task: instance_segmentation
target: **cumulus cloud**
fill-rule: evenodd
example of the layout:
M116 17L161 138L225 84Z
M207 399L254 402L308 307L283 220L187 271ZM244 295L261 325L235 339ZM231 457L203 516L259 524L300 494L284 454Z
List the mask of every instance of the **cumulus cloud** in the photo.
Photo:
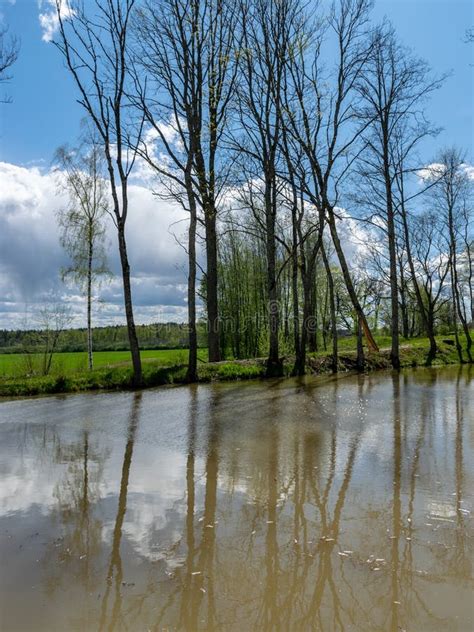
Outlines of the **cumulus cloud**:
M52 41L59 27L59 22L56 5L56 0L38 0L39 12L39 20L42 31L42 40L46 42ZM75 15L67 0L61 0L60 8L61 18L66 19L72 18Z
M24 167L7 163L0 163L0 328L14 328L34 324L35 315L46 301L50 301L52 295L69 304L75 316L74 325L82 325L84 320L84 301L75 287L66 287L60 282L59 270L68 264L67 256L60 245L55 213L67 200L58 192L56 175L49 171L43 171L37 167ZM186 319L186 292L185 288L187 264L185 251L178 242L185 233L187 216L181 209L159 199L143 186L134 183L129 189L130 209L127 224L127 238L132 277L132 287L137 322L182 321ZM111 219L106 227L109 249L109 263L113 276L100 288L96 310L96 324L124 322L123 298L118 251L114 226Z

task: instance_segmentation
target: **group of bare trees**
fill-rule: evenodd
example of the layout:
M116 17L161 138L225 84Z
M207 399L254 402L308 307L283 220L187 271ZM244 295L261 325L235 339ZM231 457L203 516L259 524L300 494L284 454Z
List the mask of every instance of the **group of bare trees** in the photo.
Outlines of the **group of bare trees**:
M371 0L336 0L331 6L315 0L308 4L297 0L98 0L92 3L56 0L59 29L55 42L75 82L79 96L101 148L112 199L111 207L117 232L123 280L125 308L136 385L141 383L141 364L134 319L125 228L129 210L128 181L137 159L147 165L156 178L155 193L180 205L190 215L186 245L188 260L189 380L197 379L196 297L198 293L199 245L203 244L205 268L200 288L207 318L209 361L221 360L227 349L221 310L234 319L233 349L260 351L263 338L267 347L269 375L281 372L282 340L292 338L295 374L304 374L307 349L316 349L319 335L332 340L333 368L337 370L337 331L343 322L358 332L358 364L364 366L363 334L370 350L377 350L368 313L371 309L377 329L383 306L390 306L383 320L391 334L391 361L394 368L400 368L400 333L406 336L413 313L431 343L429 363L436 355L436 315L451 288L449 303L459 356L463 358L458 328L467 338L466 355L471 361L472 284L471 175L459 150L447 150L423 175L418 151L424 139L438 132L425 118L426 101L445 79L434 75L428 65L399 44L393 27L387 21L375 26L370 20ZM364 267L357 270L347 242L355 218L364 226L368 241Z

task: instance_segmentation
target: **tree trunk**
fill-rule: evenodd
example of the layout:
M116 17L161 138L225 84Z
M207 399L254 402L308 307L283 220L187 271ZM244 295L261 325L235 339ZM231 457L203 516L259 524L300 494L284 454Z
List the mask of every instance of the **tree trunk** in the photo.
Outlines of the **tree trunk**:
M469 363L472 363L473 361L471 350L472 346L472 339L470 333L469 326L466 319L462 309L461 299L457 283L457 274L455 271L454 275L455 281L455 297L457 309L458 313L466 340L466 351L468 358Z
M408 312L407 295L407 291L403 266L402 258L400 257L399 261L400 277L400 284L399 288L400 294L400 306L402 325L402 334L405 339L409 339L409 321Z
M292 269L292 288L293 310L293 321L294 343L296 357L298 357L300 350L300 334L299 311L298 273L298 267L297 236L294 226L293 235Z
M466 239L466 251L468 266L468 283L470 302L471 321L474 325L474 299L473 278L474 276L473 271L473 267L471 246Z
M452 300L453 320L453 324L455 340L455 344L457 351L459 360L462 365L464 362L462 351L462 347L459 340L458 328L457 319L457 306L455 284L454 264L454 260L452 250L451 253L450 269L451 285Z
M272 188L274 194L274 184L273 179L266 183L265 200L266 238L267 276L268 308L269 338L269 352L267 364L267 375L281 375L281 365L279 355L279 311L276 268L276 250L275 227L274 201L272 198Z
M449 217L449 226L451 246L451 278L453 298L453 310L456 315L456 310L466 338L466 354L467 352L469 362L472 363L472 355L471 353L472 341L467 320L465 317L459 291L457 268L457 262L456 243L453 226L452 213L450 210ZM458 351L460 361L463 362L462 357L462 352ZM457 325L456 328L456 343L459 344L457 333Z
M358 318L357 323L357 357L356 361L358 371L364 371L365 362L362 337L363 333L363 329L362 325L361 318Z
M91 308L92 298L92 272L93 250L93 243L90 235L89 240L88 262L87 279L87 338L88 360L89 371L93 369L93 361L92 338Z
M322 243L321 248L322 256L327 276L328 284L330 309L332 336L332 372L337 374L338 368L338 346L337 329L336 308L334 290L334 282L328 259L327 258L324 246Z
M214 208L212 211L208 210L205 214L206 244L206 286L208 333L208 356L209 362L220 362L219 320L218 313L218 294L217 245L216 214Z
M430 346L426 362L427 367L431 365L435 358L437 353L437 346L431 321L427 328L428 336L429 338ZM427 319L430 321L432 319Z
M399 345L399 326L398 291L396 244L394 213L392 194L391 178L388 151L389 143L386 125L384 124L383 129L384 165L384 172L386 203L387 219L387 231L389 251L390 283L391 307L391 351L390 355L392 367L396 370L400 370Z
M308 347L310 352L317 352L318 348L317 334L318 330L317 307L316 275L314 274L311 290L311 308L312 326L310 329L308 337Z
M307 270L303 275L303 315L300 342L299 348L295 358L295 363L291 374L300 376L305 374L306 364L306 351L308 336L308 326L311 317L310 296L310 282L308 272Z
M134 321L132 297L131 292L130 269L127 252L123 220L121 218L118 223L118 234L119 248L122 271L124 294L124 298L126 318L128 335L133 368L133 386L138 387L142 385L142 371L139 345Z
M196 282L196 237L197 215L196 203L192 189L192 182L188 182L188 200L189 204L190 220L188 236L188 325L189 347L187 378L188 382L193 382L197 381L197 341L196 318L196 294L195 290Z
M328 221L333 242L339 261L346 287L348 292L358 320L366 337L369 348L374 351L378 352L378 346L375 341L368 325L366 317L358 299L352 281L347 263L340 241L337 231L334 214L332 209L328 209Z
M431 366L432 363L435 357L437 352L437 348L435 339L434 334L434 313L432 307L429 307L427 315L427 327L429 332L431 333L430 338L430 346L428 355L426 363L427 366Z

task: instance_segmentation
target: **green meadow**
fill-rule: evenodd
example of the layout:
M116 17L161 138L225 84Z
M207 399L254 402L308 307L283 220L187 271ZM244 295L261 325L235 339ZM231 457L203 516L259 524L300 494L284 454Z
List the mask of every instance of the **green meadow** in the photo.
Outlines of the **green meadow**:
M0 379L9 379L30 376L40 373L43 358L42 354L0 354ZM54 354L50 374L54 376L63 375L71 375L88 371L87 366L87 352L60 352ZM164 350L141 350L141 357L144 363L152 363L156 366L170 366L186 364L187 360L187 349L181 349ZM94 369L125 367L130 364L130 351L96 351L94 355ZM207 355L207 349L199 349L198 356L200 360L205 360Z

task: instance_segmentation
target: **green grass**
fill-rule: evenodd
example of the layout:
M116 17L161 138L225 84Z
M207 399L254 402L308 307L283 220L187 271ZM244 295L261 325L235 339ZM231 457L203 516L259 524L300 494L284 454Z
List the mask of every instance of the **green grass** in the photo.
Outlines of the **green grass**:
M406 339L400 337L400 359L402 367L413 367L425 365L429 349L429 340L425 338L416 338ZM379 353L368 353L364 343L368 370L380 368L390 368L390 354L391 338L387 336L374 336L380 350ZM457 364L459 360L455 346L446 344L445 340L455 340L453 335L440 335L436 337L438 352L432 366L440 366L448 364ZM339 360L342 369L350 369L356 358L356 336L343 338L338 341ZM320 366L325 363L330 351L328 346L328 350L310 354L310 359L313 359L313 367ZM466 343L465 337L460 335L460 342L464 351ZM467 360L465 350L462 356Z
M41 356L33 356L33 366L37 366L36 374L27 374L28 365L23 355L0 355L0 396L19 396L106 389L111 390L120 390L132 388L132 370L129 352L94 352L94 371L88 371L86 353L55 353L50 376L40 376ZM143 386L147 387L186 382L187 349L170 350L150 350L141 352L143 363ZM232 360L211 364L206 362L207 350L202 348L198 354L199 358L198 375L200 382L252 379L264 377L266 368L264 361L255 359L247 360ZM429 346L427 338L400 340L401 367L424 366ZM381 352L366 355L366 370L390 369L390 337L376 337ZM356 350L356 338L340 338L339 345L339 371L355 370ZM442 341L453 336L437 336L439 352L433 365L437 366L458 363L456 348ZM308 354L308 371L317 374L328 373L331 369L329 350ZM284 359L284 375L290 375L295 358L289 356ZM460 341L465 346L465 339Z
M402 348L407 345L422 349L429 347L429 342L427 338L414 338L406 339L401 336L400 339L400 347ZM338 347L340 352L356 350L357 340L355 336L344 337L338 339ZM386 349L390 349L391 345L391 337L389 336L375 335L374 337L377 344L381 350ZM444 336L440 335L436 337L438 342L442 344L442 339L452 339L454 342L454 336L448 335ZM465 345L465 339L461 337L461 345ZM330 352L330 343L329 343L327 352ZM366 344L364 339L364 349L366 349Z
M29 356L22 354L0 354L0 379L18 378L30 375L30 359L34 374L41 374L42 354L33 354ZM66 376L87 371L87 352L71 352L69 353L58 353L54 354L50 376ZM160 366L172 366L186 363L188 353L186 349L174 349L172 350L147 350L141 351L141 357L144 364L151 362ZM130 353L126 351L100 351L94 353L94 369L110 368L130 364ZM207 356L207 349L199 349L198 354L199 360L205 360Z

